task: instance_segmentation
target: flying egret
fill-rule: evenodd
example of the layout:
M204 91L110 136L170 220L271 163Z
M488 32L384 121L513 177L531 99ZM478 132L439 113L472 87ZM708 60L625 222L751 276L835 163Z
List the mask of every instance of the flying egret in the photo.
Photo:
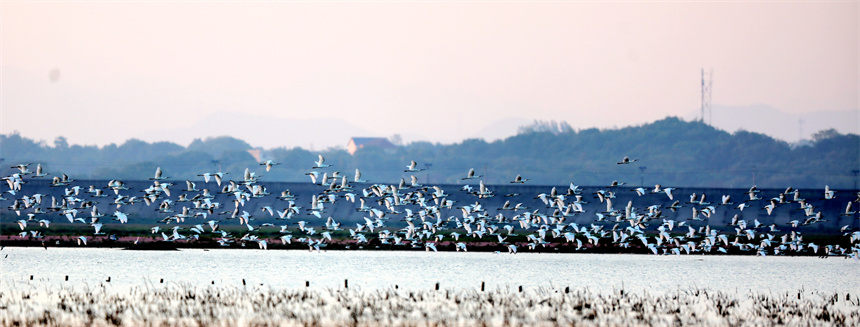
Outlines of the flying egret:
M510 181L510 183L515 183L524 184L525 182L529 180L530 179L525 179L521 177L522 176L518 174L513 181Z
M406 172L417 172L425 170L421 168L417 168L417 162L413 160L412 160L410 164L411 165L406 166L406 170L403 171Z
M461 178L461 180L465 180L474 179L482 177L483 176L478 175L477 177L475 174L475 170L472 168L471 167L466 176L467 177Z

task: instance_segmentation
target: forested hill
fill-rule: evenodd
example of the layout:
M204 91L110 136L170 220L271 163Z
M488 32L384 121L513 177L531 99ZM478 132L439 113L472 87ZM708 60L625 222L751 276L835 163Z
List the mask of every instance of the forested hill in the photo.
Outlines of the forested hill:
M351 155L342 148L312 152L299 148L261 149L261 160L270 159L280 163L268 173L250 153L252 145L232 137L198 139L186 147L170 142L149 143L133 139L119 145L112 144L105 147L69 145L62 136L49 145L14 134L0 136L0 155L4 177L15 172L9 167L22 163L40 163L51 176L65 173L77 179L107 179L138 180L150 178L158 166L174 180L200 180L199 173L220 171L228 172L227 178L240 179L244 169L249 168L270 181L310 181L307 175L320 153L324 156L331 172L336 171L352 180L356 167L362 171L362 178L372 183L396 183L413 175L423 184L457 184L471 167L488 184L506 184L519 174L535 185L567 185L572 182L579 185L605 186L616 180L632 186L661 184L678 187L748 188L754 184L761 188L824 188L854 189L856 181L856 170L860 169L860 135L840 134L833 130L817 132L808 145L793 146L762 134L742 131L729 133L698 122L688 122L672 117L639 126L602 130L596 129L574 130L565 124L538 123L525 127L515 136L489 143L479 139L473 139L454 144L435 144L427 142L415 142L394 149L364 148ZM414 173L403 172L412 159L425 171ZM625 155L638 160L630 164L616 165Z

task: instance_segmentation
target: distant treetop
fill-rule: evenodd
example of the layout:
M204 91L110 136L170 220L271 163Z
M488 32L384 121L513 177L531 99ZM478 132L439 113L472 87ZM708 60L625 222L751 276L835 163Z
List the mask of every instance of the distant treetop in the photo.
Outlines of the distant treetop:
M548 121L536 120L530 125L525 125L518 128L517 134L545 133L551 133L555 135L563 134L573 132L572 128L566 121L558 122L554 120Z

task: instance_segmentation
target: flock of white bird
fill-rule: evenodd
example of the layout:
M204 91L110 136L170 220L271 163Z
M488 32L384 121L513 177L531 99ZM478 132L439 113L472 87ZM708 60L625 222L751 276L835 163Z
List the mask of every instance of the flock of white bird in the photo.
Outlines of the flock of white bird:
M521 203L511 204L520 194L497 195L511 198L502 207L488 210L481 200L497 196L471 168L461 181L477 181L477 185L464 184L458 191L473 195L475 203L457 203L439 186L422 186L414 173L424 170L413 160L404 170L409 176L396 185L370 184L357 168L352 179L335 170L320 156L308 173L311 183L319 185L319 192L312 195L306 208L299 205L299 198L287 189L274 196L279 200L260 206L260 213L247 211L247 204L271 195L256 173L247 168L238 180L227 180L227 172L200 173L207 186L214 182L220 190L215 193L228 194L233 208L215 201L215 194L190 180L185 181L185 188L176 187L158 167L151 178L152 185L143 190L130 190L122 181L112 180L104 187L74 185L75 181L65 174L52 177L51 186L65 189L61 198L25 192L28 179L49 177L39 163L32 172L29 164L16 165L17 172L3 178L8 186L0 201L12 201L7 210L15 213L22 238L39 240L57 217L64 223L90 225L94 232L90 235L79 235L78 245L85 245L93 236L114 237L102 231L107 222L127 223L130 216L122 211L125 206L144 205L157 207L159 222L145 238L155 236L164 241L194 241L202 236L216 239L223 246L256 242L261 249L267 249L270 242L301 243L316 251L335 241L331 233L340 230L348 231L352 243L362 247L377 238L379 244L437 251L437 244L444 242L457 251L467 251L472 242L497 243L499 252L515 253L525 247L530 250L564 243L578 250L600 246L611 246L624 249L645 248L656 254L728 253L734 249L759 255L786 254L811 254L860 258L860 232L854 226L858 214L852 207L854 202L860 203L860 192L847 196L846 210L839 215L852 218L830 245L806 242L798 227L826 222L825 215L791 187L773 197L766 197L754 186L745 194L749 197L735 205L729 195L722 195L719 203L708 203L705 194L692 194L685 204L675 198L675 188L656 185L653 189L635 188L637 198L662 197L645 206L635 207L632 199L622 208L615 208L614 201L617 188L625 183L614 181L607 187L586 193L583 188L572 183L563 192L554 187L549 192L534 195L545 208L531 209ZM743 210L764 210L769 217L777 206L794 206L803 212L803 219L792 220L787 225L742 219ZM364 216L364 222L347 227L329 214L327 208L339 201L351 202ZM711 226L707 221L720 208L736 211L729 226ZM666 219L663 210L676 211L688 204L693 213L686 219ZM219 228L227 220L248 229L242 236L235 236ZM605 204L605 211L587 213L583 205L594 199ZM98 201L108 201L117 208L108 219L97 207ZM283 225L268 223L257 224L256 214L286 221ZM256 234L263 228L279 231L280 237L269 240ZM835 191L825 186L821 201L839 201ZM592 214L593 222L581 225L573 221L572 217ZM261 164L267 172L281 164L269 160ZM509 183L522 184L529 180L518 175ZM617 165L626 165L638 160L624 157ZM674 202L665 206L663 196ZM81 199L87 193L93 200ZM356 188L357 183L367 187Z

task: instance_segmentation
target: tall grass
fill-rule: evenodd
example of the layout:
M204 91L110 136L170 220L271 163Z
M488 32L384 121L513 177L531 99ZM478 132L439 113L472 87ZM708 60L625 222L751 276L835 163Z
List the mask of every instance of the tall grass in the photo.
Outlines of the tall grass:
M500 288L484 291L473 289L411 290L392 288L365 290L355 288L323 289L306 288L282 289L181 284L136 286L119 290L105 284L63 287L25 283L5 284L0 286L0 325L5 326L546 326L569 325L597 326L618 325L721 325L744 326L781 325L825 325L860 326L860 301L855 294L800 291L782 294L756 293L737 294L703 289L691 289L657 295L619 290L608 293L569 289L543 288L520 291Z

